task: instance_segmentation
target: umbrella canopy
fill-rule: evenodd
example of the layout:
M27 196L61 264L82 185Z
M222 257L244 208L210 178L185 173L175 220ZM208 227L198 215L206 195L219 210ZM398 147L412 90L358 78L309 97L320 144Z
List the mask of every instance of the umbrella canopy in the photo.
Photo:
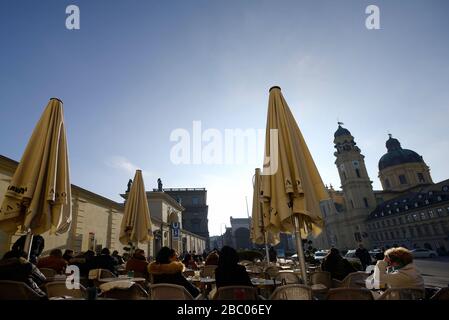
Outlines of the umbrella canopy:
M69 174L69 167L66 134L64 122L62 102L58 99L52 97L34 130L6 193L0 208L0 228L8 233L16 233L18 226L23 231L39 234L49 231L57 234L66 232L70 227L72 219L71 204L71 188Z
M270 88L266 134L265 155L270 158L270 163L277 163L277 167L270 173L267 169L268 164L264 163L264 174L262 178L263 214L267 216L269 220L266 226L269 231L276 232L294 232L296 228L292 217L297 216L300 222L300 229L301 237L305 238L311 230L314 235L320 234L323 224L319 204L321 200L328 198L321 178L300 130L283 96L279 87ZM270 133L272 129L277 130L277 141L270 141Z
M136 170L135 176L128 197L126 201L123 219L121 225L119 240L122 244L135 243L146 243L153 238L152 227L147 199L141 170Z
M270 219L264 218L262 210L261 193L261 179L260 168L256 168L255 173L253 187L253 197L252 212L251 225L250 236L253 243L260 244L269 244L275 245L280 242L279 238L279 234L274 234L266 232L264 225Z

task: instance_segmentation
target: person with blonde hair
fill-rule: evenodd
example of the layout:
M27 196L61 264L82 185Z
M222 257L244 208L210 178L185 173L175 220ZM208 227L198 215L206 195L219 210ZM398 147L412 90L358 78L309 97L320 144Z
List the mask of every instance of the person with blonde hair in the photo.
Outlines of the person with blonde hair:
M413 262L413 255L408 249L401 247L397 247L395 248L391 248L384 252L384 260L379 260L376 265L375 276L381 287L394 288L412 287L424 289L424 281L422 276Z

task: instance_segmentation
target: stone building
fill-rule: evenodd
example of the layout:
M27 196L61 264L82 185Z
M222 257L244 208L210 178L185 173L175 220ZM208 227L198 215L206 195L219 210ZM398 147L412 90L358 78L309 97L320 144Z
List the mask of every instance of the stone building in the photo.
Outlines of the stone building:
M121 244L119 240L120 227L123 215L124 205L72 184L72 225L68 232L57 236L46 233L42 235L45 241L44 255L54 248L70 248L78 252L90 249L98 252L101 248L106 247L123 253L125 245ZM153 226L154 238L148 245L139 244L140 248L144 249L148 255L155 256L159 247L164 246L171 246L180 251L181 249L201 251L205 248L206 239L181 228L179 239L175 241L172 236L171 227L173 222L180 222L182 218L183 207L166 194L148 192L147 194ZM2 201L7 188L18 164L16 161L0 155L0 201ZM21 234L8 235L0 230L0 257L7 251Z
M325 223L325 230L318 240L325 246L335 246L341 249L352 249L362 242L367 248L374 247L398 245L405 245L410 248L417 247L425 247L445 252L449 247L448 237L449 233L448 224L449 200L448 193L449 179L435 184L430 174L430 169L421 156L414 151L407 149L403 149L399 141L390 135L386 143L387 153L380 158L378 167L382 190L373 190L371 181L365 166L364 157L350 132L339 124L338 128L334 135L336 164L341 182L341 190L334 190L332 186L327 189L330 200L321 203L321 208Z
M192 233L200 236L206 239L206 249L209 250L210 248L208 224L207 190L204 188L166 188L162 190L169 195L184 207L185 209L182 216L182 221L184 229Z

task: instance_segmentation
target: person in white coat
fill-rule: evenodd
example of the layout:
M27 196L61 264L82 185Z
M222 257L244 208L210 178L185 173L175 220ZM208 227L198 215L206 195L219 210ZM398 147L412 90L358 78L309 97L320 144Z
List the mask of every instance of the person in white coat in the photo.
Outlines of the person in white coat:
M374 280L379 283L381 288L399 288L410 287L424 289L424 281L422 276L413 262L413 255L408 249L401 247L388 249L384 254L385 256L383 260L379 260L376 265L376 269L374 273Z

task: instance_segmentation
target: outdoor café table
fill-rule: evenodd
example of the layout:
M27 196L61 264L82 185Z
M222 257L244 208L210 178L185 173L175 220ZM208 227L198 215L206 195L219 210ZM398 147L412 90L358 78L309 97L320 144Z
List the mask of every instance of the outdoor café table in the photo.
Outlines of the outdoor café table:
M200 288L205 298L206 297L208 296L208 291L212 290L211 289L212 284L216 282L217 281L213 278L209 277L203 277L197 278L193 277L189 277L186 279L190 282L194 283L195 285L196 286Z
M283 270L290 270L293 268L291 266L287 266L283 265L279 267Z
M45 283L46 282L63 281L64 281L68 278L67 277L66 275L57 275L50 277L46 277Z
M134 278L128 277L116 277L112 278L100 278L99 281L102 282L110 282L123 280L127 280L133 282L144 282L147 280L144 278L138 277Z

